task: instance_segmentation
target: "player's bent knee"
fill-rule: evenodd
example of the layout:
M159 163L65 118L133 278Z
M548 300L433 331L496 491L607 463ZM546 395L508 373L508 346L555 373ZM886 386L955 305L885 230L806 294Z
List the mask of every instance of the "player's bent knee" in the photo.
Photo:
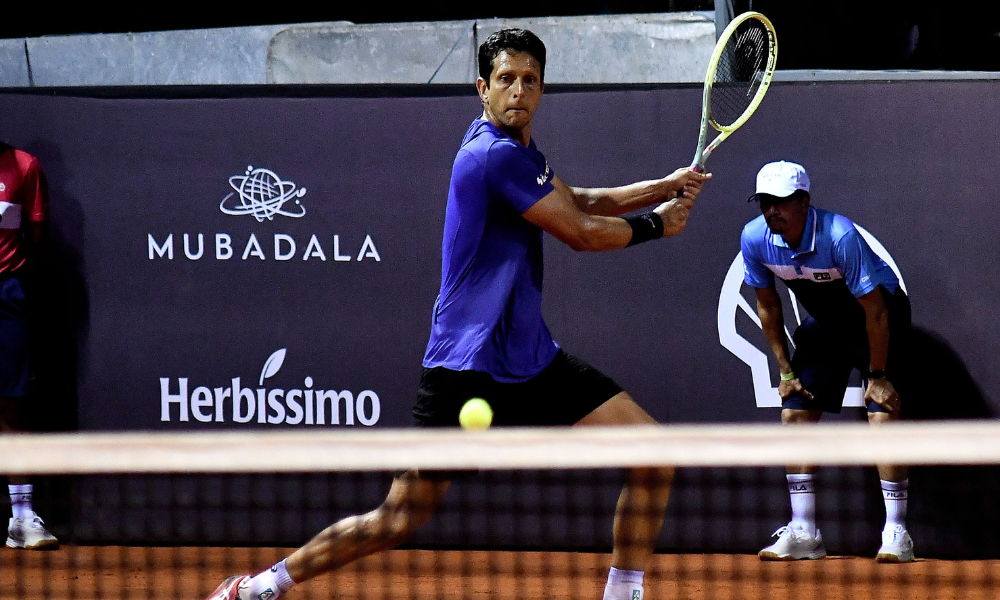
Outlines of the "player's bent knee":
M421 495L416 498L408 498L404 501L388 500L372 513L371 525L377 532L377 536L384 539L387 543L397 544L407 540L428 521L433 514L438 504L439 498L435 493L430 495Z
M575 424L579 426L604 426L627 425L647 425L656 424L656 421L637 404L628 393L623 391L610 398Z
M898 420L898 415L887 412L868 412L868 418L869 424L876 425L892 421Z
M398 545L406 541L425 523L427 519L404 510L394 510L390 507L384 505L364 517L363 533L365 537L376 542L380 548L390 548Z
M791 424L814 423L819 422L822 417L822 411L818 410L790 409L782 409L781 416L782 424Z

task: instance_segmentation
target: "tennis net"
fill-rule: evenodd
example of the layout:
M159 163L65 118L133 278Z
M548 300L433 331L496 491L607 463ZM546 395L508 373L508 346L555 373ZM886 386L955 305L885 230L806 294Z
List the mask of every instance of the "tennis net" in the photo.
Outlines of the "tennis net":
M460 599L601 598L612 562L614 513L628 470L677 465L666 515L644 578L646 599L679 598L992 598L1000 596L1000 518L994 509L1000 487L1000 426L986 422L896 424L874 428L850 423L801 427L759 426L697 426L491 430L486 432L395 430L341 433L197 433L0 435L0 462L8 474L36 476L36 509L63 544L56 551L36 552L6 548L0 551L0 587L16 598L177 598L204 600L226 576L264 571L339 519L370 511L382 503L395 475L410 469L449 475L453 483L430 520L398 548L375 553L293 587L288 598ZM816 464L816 516L829 556L823 560L761 561L756 554L790 518L784 464ZM885 512L874 463L911 465L907 525L915 541L917 560L907 564L876 564ZM657 511L641 517L656 523Z

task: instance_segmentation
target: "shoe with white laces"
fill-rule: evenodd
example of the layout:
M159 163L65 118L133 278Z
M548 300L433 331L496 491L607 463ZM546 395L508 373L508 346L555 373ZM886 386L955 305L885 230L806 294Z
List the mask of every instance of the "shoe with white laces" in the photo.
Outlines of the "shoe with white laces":
M826 552L821 535L817 528L815 537L803 529L791 524L780 528L771 537L779 537L776 542L757 553L760 559L766 561L789 561L807 559L818 559L826 556Z
M896 525L891 529L884 530L882 534L882 543L875 560L880 563L905 563L914 561L913 540L903 525Z
M240 586L250 579L249 575L233 576L226 579L206 600L240 600L239 591Z
M5 545L11 548L32 550L55 549L59 547L59 540L47 530L42 519L33 513L29 513L25 518L21 519L10 518L8 528L8 537Z

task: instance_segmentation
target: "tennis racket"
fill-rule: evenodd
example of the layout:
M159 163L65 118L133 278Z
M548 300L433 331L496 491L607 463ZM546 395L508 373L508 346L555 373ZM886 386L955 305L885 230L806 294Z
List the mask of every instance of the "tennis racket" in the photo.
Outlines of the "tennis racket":
M746 12L737 16L724 30L715 47L709 63L704 84L701 129L697 148L691 167L694 171L703 172L706 161L718 146L749 119L759 105L768 89L775 69L777 54L777 42L774 27L765 16L757 12ZM720 133L709 145L705 145L711 127Z

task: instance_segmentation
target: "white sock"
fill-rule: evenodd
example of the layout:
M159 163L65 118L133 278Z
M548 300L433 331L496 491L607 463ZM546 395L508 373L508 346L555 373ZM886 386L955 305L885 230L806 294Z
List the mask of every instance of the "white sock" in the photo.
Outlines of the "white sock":
M295 583L288 574L284 559L269 569L262 572L252 578L240 587L239 593L241 600L272 600L279 597L290 589Z
M816 505L814 483L812 474L787 474L786 478L788 483L792 512L791 522L796 526L800 527L811 535L816 536Z
M643 581L644 571L620 570L612 567L609 572L608 580L603 596L603 600L643 600Z
M8 485L12 508L12 516L16 519L24 519L34 514L32 504L33 484L21 484L19 485Z
M886 522L884 531L891 531L898 525L905 529L905 519L907 510L908 492L908 478L902 481L896 482L881 480L881 484L886 510Z

